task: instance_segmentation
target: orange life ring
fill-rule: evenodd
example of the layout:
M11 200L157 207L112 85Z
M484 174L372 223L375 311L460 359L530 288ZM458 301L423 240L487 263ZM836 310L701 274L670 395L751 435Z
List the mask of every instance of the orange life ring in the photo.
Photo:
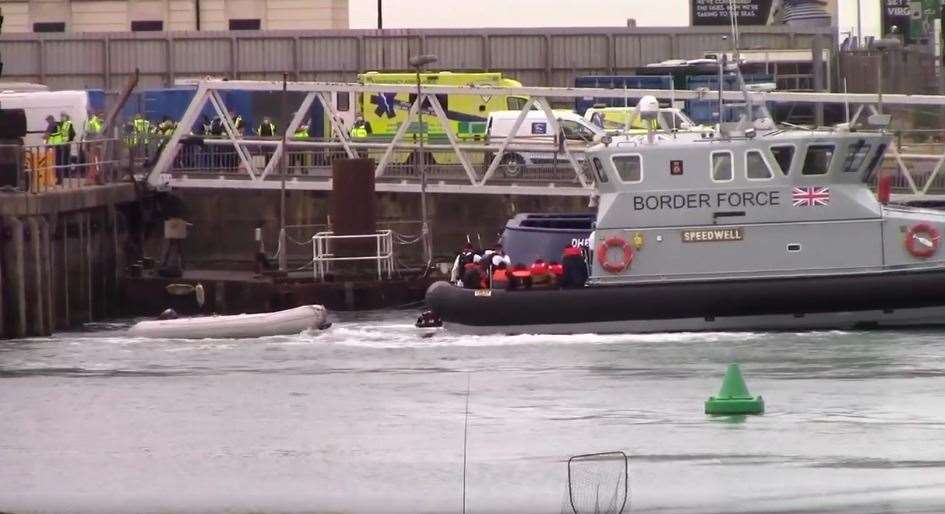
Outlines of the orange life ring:
M927 223L921 223L911 227L906 233L905 246L908 252L915 257L920 258L927 258L931 256L936 252L939 245L940 235L936 229Z
M612 236L607 238L604 242L600 244L597 250L597 257L600 264L605 270L611 273L619 273L627 269L633 261L634 253L632 248L628 242L617 236ZM610 261L608 258L608 250L611 248L620 248L623 252L621 260L617 262Z

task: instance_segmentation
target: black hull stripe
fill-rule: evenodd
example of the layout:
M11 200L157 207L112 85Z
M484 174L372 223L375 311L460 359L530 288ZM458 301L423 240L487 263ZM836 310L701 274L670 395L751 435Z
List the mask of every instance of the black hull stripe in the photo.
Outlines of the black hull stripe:
M431 285L426 294L427 305L446 322L477 326L493 326L576 323L779 314L797 314L945 306L945 268L851 275L663 283L593 287L578 289L508 291L493 291L490 296L476 296L474 290L462 289L441 281Z

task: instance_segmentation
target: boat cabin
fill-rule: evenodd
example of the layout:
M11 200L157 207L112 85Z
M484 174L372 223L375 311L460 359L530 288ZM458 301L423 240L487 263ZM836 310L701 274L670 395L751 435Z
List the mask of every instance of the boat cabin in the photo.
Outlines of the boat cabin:
M840 130L776 130L758 136L750 129L745 137L721 137L716 134L693 134L675 137L623 136L588 150L600 199L593 240L595 254L591 282L597 284L771 276L787 276L881 270L893 266L926 265L937 258L917 257L903 239L918 223L918 218L945 221L943 213L883 206L868 186L879 167L890 139L886 133Z

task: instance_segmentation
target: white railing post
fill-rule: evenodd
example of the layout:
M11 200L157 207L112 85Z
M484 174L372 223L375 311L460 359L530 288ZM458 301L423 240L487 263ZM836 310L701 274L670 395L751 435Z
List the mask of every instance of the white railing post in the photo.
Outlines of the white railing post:
M378 231L373 234L343 235L334 235L332 231L318 232L312 237L313 245L313 272L315 280L324 279L330 264L337 261L359 261L372 260L376 262L378 280L383 280L383 270L387 269L389 280L393 276L393 254L392 231L388 229ZM371 238L375 239L375 254L366 256L338 257L328 251L328 243L333 240L340 239L364 239Z

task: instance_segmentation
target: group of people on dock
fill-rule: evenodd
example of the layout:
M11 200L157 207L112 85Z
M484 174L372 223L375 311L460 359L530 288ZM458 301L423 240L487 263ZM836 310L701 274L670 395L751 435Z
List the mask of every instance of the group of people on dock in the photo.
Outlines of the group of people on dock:
M508 290L533 289L579 288L584 286L589 276L587 261L580 247L569 245L563 249L561 260L548 262L539 259L529 265L522 263L513 264L510 257L499 243L490 248L480 251L476 250L471 243L466 243L454 260L451 275L451 281L458 286L470 289L504 289Z
M43 137L46 148L31 148L26 152L27 166L31 170L31 190L37 190L56 185L61 185L65 178L76 178L76 171L79 177L94 183L99 181L99 163L102 158L103 149L99 143L103 136L104 120L100 113L90 112L84 126L81 138L77 138L77 131L69 113L61 112L58 119L52 115L47 115L45 119L47 125ZM81 143L78 147L79 155L73 158L73 143Z

